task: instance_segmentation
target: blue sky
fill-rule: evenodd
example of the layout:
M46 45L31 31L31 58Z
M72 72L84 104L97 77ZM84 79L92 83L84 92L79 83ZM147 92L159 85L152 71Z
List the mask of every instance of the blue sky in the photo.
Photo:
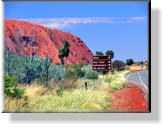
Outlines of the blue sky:
M132 58L136 61L147 60L148 56L148 40L147 29L148 25L147 18L147 3L133 4L128 3L124 4L108 3L91 3L87 4L83 3L82 4L76 3L67 4L59 3L23 3L5 3L5 18L23 20L43 25L54 29L58 29L64 31L69 32L80 37L92 51L94 54L96 50L97 51L101 51L105 52L105 51L110 49L114 51L115 55L114 59L119 59L124 61L128 58Z

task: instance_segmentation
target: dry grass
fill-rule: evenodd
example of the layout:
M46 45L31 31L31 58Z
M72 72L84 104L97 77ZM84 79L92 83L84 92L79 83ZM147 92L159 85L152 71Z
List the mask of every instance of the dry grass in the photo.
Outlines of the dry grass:
M136 72L141 71L141 70L140 66L130 66L130 72L133 73L131 72ZM147 68L146 66L145 66L144 65L142 69L143 71L148 69Z
M5 96L4 107L5 111L4 109L4 112L17 112L22 111L23 108L24 110L24 106L28 106L27 105L24 98L20 99L13 98L13 99L9 97Z
M110 95L105 93L107 92L95 90L89 89L90 90L85 90L79 89L81 90L76 89L78 90L69 91L71 90L64 90L62 96L58 96L54 94L47 95L47 94L40 97L38 97L29 103L29 110L33 112L34 111L40 112L47 111L45 112L52 111L50 112L57 111L55 112L68 111L66 112L73 111L95 111L107 109L109 106L111 101Z
M44 94L47 90L47 88L45 88L45 87L35 83L32 84L28 87L26 87L25 94L25 96L29 97L27 98L29 99L33 99Z
M26 100L25 98L19 99L12 99L8 97L5 97L5 111L12 112L25 112L23 111L30 112L45 112L78 111L103 111L108 109L112 101L110 94L111 91L119 90L125 87L125 83L126 85L124 77L127 72L129 71L123 71L121 72L117 72L113 74L111 73L106 74L108 75L99 75L99 79L97 80L85 79L86 78L79 79L76 81L70 80L66 80L66 82L61 86L47 88L38 84L34 83L29 86L20 85L19 87L23 87L25 88L25 92L24 96L26 96ZM86 81L88 84L88 90L85 89L84 84ZM62 95L57 95L57 90L62 90ZM71 89L73 90L68 90Z
M67 80L61 85L63 86L59 86L65 88L66 89L77 88L78 84L77 81L73 80Z
M103 77L102 76L104 75L100 75L101 85L100 89L111 91L119 90L125 87L126 86L126 82L124 76L129 72L127 71L122 71L120 72L115 72L114 74L110 73L109 73Z
M34 99L38 97L44 95L47 90L48 89L44 87L35 83L31 84L30 86L24 85L19 85L18 87L25 90L25 92L23 98L19 99L15 98L12 98L5 96L4 107L5 110L3 111L8 112L20 112L25 111L28 107L28 103Z

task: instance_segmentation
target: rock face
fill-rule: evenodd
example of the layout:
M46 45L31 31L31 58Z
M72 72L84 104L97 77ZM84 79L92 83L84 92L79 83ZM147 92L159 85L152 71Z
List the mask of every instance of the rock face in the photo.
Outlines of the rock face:
M27 56L36 54L37 55L41 57L48 57L53 59L53 64L60 63L60 60L58 56L58 49L63 46L63 41L66 40L70 43L70 51L69 55L67 59L67 64L71 64L73 63L77 64L80 62L82 62L86 64L92 62L92 57L93 55L89 48L86 45L80 38L69 33L51 29L48 28L40 25L30 23L22 21L12 20L7 19L6 21L5 19L5 52L13 51L14 52L20 56Z

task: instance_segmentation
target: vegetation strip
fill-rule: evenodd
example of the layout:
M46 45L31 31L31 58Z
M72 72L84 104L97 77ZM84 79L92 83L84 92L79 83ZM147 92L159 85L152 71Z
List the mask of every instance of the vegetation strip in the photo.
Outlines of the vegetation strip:
M126 70L117 72L117 71L105 73L93 71L90 64L72 64L64 66L58 65L53 66L51 65L49 69L52 74L49 74L48 83L49 87L45 85L45 80L46 78L41 77L35 78L31 78L33 79L30 85L26 83L21 83L27 75L24 71L24 65L18 65L25 60L27 59L19 57L15 55L10 55L15 58L14 62L12 64L12 59L9 66L14 68L9 73L13 72L14 75L6 75L5 78L5 89L9 87L12 89L17 88L24 92L13 92L13 90L9 91L11 95L7 93L5 95L5 112L62 112L64 111L69 112L73 112L102 111L108 111L109 107L113 100L110 95L110 91L116 91L121 89L126 86L125 78L124 77L127 72ZM39 63L46 59L41 59L37 57L33 57L34 62L38 61L39 62L31 66L37 72L30 73L37 75L39 69L38 65L43 63ZM58 80L57 76L61 77L61 80ZM85 82L87 82L87 88L85 88ZM17 76L21 74L23 76ZM45 70L44 68L40 70ZM45 76L45 74L40 74L43 75Z

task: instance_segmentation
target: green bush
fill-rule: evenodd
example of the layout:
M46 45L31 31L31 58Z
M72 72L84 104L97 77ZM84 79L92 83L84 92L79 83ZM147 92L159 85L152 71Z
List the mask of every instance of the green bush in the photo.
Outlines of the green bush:
M66 72L65 67L64 65L51 65L50 70L49 68L50 73L50 77L51 79L55 78L60 81L60 80L64 80L65 76L66 76Z
M18 82L21 83L29 83L29 84L41 75L43 69L40 67L43 66L44 59L40 58L36 56L27 57L23 57L19 56L12 52L8 52L10 53L5 54L5 63L4 65L5 69L5 73L9 75L13 75L17 76Z
M38 82L44 83L46 80L46 76L48 80L49 81L54 78L58 78L60 80L64 78L65 76L65 69L63 65L53 65L51 64L52 60L47 58L41 58L36 55L34 56L28 57L30 56L24 57L22 57L17 55L13 52L10 52L5 54L5 60L4 64L5 70L5 74L12 75L13 75L17 76L18 82L21 83L31 84L33 81L38 80L40 81ZM46 70L46 66L50 67L47 70L48 70L48 74L45 73L47 73Z
M10 97L15 98L19 98L19 99L23 97L24 91L23 89L17 88L6 88L5 90L5 94Z
M98 79L98 73L94 71L88 71L90 72L86 72L85 77L85 78L90 79Z
M77 74L79 78L84 77L85 73L82 69L82 67L85 65L83 63L79 63L77 66L76 70L77 72Z
M4 78L5 82L5 94L10 97L15 98L21 98L24 93L24 90L19 88L16 88L17 82L17 77L13 75L14 76L5 75L5 80Z
M90 65L87 65L83 66L82 70L83 70L85 74L84 75L85 78L88 79L98 79L98 73L97 72L92 70L92 66Z
M5 88L15 87L17 84L17 77L13 75L12 76L6 75L5 76Z
M80 64L71 64L66 66L67 70L66 68L66 74L65 78L68 79L74 79L75 80L79 78L84 77L85 73L82 69L83 65L84 67L83 63L78 63Z
M73 70L67 70L67 72L65 76L66 79L70 79L75 80L78 78L77 71Z
M19 88L14 88L13 90L12 97L15 98L22 98L23 94L24 94L24 90Z

